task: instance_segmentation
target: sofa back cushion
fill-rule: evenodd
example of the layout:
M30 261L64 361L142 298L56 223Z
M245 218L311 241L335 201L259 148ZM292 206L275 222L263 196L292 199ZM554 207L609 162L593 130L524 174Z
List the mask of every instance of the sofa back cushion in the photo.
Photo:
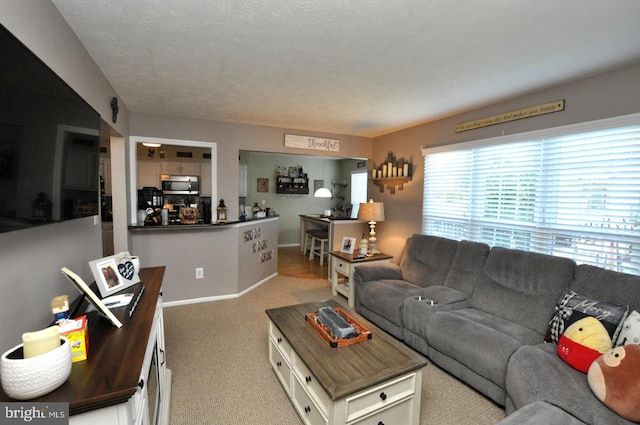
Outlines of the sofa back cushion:
M402 278L418 286L425 287L436 285L444 285L446 279L457 250L458 241L448 239L439 237L419 234L413 234L407 241L401 257L399 261L399 265L402 270Z
M490 252L470 301L470 306L514 322L533 330L544 336L557 299L570 285L576 266L573 260L553 256L498 247L493 247Z
M486 244L477 242L465 241L461 241L458 245L456 253L444 285L463 292L469 296L472 294L487 258L491 248Z
M607 302L625 305L629 305L629 311L637 310L640 311L640 276L617 272L594 266L582 264L576 267L575 277L571 283L570 288L578 294Z

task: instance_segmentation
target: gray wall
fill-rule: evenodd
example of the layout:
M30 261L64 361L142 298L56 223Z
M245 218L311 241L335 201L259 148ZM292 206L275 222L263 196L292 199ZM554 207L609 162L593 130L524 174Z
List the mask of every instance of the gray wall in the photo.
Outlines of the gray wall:
M385 221L376 226L379 250L398 256L405 239L412 234L421 232L421 224L423 177L423 163L421 147L457 143L579 123L640 112L640 63L570 83L561 85L482 108L442 119L383 136L374 139L371 166L383 162L390 150L397 156L412 159L415 171L412 181L405 185L404 189L391 196L388 190L380 194L377 187L370 184L368 192L376 194L376 200L385 202ZM456 124L550 102L565 99L565 111L459 133L454 132Z
M0 234L0 267L2 274L0 281L0 322L5 324L0 331L0 350L5 351L21 342L22 333L41 329L49 324L53 318L50 308L50 301L55 295L67 294L77 297L77 292L61 274L60 267L67 266L89 281L93 281L87 262L102 256L101 231L100 223L94 224L94 218L90 217L22 231ZM110 100L116 94L52 4L48 1L3 0L0 4L0 23L15 35L46 63L103 116L110 120ZM121 104L117 128L124 135L128 126L128 112L125 105Z

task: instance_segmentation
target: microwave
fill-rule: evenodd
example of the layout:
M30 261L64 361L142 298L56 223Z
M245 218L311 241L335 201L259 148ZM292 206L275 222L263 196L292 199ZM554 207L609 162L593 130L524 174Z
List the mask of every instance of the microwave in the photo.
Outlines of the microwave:
M164 194L175 194L198 195L200 190L200 180L198 176L185 176L165 175L161 175L161 188Z

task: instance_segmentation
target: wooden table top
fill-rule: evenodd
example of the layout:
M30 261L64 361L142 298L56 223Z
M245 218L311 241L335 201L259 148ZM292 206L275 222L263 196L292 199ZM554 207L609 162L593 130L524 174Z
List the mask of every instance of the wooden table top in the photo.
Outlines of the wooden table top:
M393 337L387 334L354 312L332 300L328 300L265 310L267 315L287 340L297 354L332 399L336 400L396 377L421 368L427 365L426 358ZM331 348L305 319L306 313L315 312L323 306L340 307L371 331L372 339L344 347Z
M334 256L342 259L351 263L365 262L372 261L389 260L393 258L393 256L387 254L381 253L371 256L367 256L361 257L356 254L352 254L344 253L340 251L330 251L329 253Z

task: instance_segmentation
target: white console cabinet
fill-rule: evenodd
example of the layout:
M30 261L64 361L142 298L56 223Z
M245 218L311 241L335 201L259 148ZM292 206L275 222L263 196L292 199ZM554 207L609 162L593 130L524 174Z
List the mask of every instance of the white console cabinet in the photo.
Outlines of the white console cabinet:
M71 374L65 383L54 391L31 401L36 402L69 402L69 425L168 425L171 388L171 372L168 368L165 347L161 289L165 266L141 269L139 275L145 289L130 319L125 308L112 310L124 325L118 329L94 311L88 314L89 350L87 359L73 364ZM0 402L12 401L4 392L0 390ZM85 312L86 301L82 300L78 311Z
M138 388L133 396L126 402L71 416L69 425L169 425L169 411L171 387L171 370L166 367L166 354L164 342L164 332L162 308L162 300L161 295L158 300L150 335L146 348L143 365L139 375Z

